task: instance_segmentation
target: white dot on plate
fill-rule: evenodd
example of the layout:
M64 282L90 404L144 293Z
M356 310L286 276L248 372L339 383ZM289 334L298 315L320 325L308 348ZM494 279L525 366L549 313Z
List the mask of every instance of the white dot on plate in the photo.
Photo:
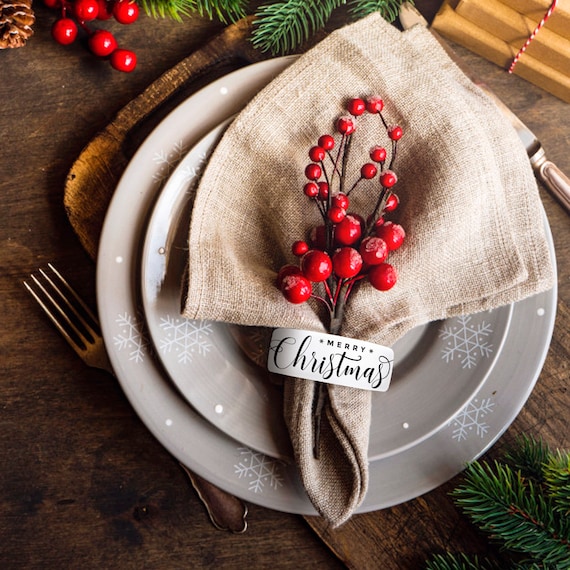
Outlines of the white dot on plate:
M123 257L121 256L116 256L115 261L115 262L119 264L123 262Z
M217 404L214 408L215 412L218 414L219 414L223 413L224 409L223 405L221 404Z
M404 429L408 429L409 428L409 424L408 422L404 422L402 425L402 426Z
M171 425L172 427L173 421L169 418L165 420L165 424L170 427Z
M545 314L545 309L543 308L539 308L537 311L537 315L540 316L544 316Z
M220 90L220 94L223 95L227 95L229 91L230 90L226 87L221 87Z
M164 255L166 251L164 247L160 247L158 250L158 252L160 255Z

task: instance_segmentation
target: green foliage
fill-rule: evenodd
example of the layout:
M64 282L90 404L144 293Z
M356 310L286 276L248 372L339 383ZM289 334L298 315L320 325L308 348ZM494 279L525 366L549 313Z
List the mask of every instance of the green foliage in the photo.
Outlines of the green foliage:
M466 468L464 482L451 493L455 502L477 527L485 532L505 550L513 554L517 561L509 567L513 570L570 570L570 470L570 453L553 452L543 443L527 437L518 440L517 445L507 452L503 462L496 461L491 463L475 461ZM480 561L462 554L450 554L433 556L428 563L427 570L487 570L493 567L486 561Z
M570 454L564 454L559 451L555 454L552 454L547 462L545 462L543 471L545 484L547 488L547 491L551 498L555 509L561 516L570 518Z
M195 15L212 19L216 18L225 23L234 22L245 16L248 0L140 0L144 11L149 15L156 18L170 18L181 22L183 17L189 17Z
M392 22L398 17L399 9L402 3L402 0L361 0L350 2L351 6L350 11L353 17L356 19L362 18L376 11L381 13L386 20Z
M289 52L307 39L318 30L323 28L330 17L334 9L343 4L345 0L282 0L274 3L261 6L256 13L257 20L253 34L253 46L264 52L269 51L275 55Z
M255 14L256 18L252 39L254 46L264 52L270 52L274 55L282 55L293 50L326 25L334 10L343 5L348 5L350 16L356 20L377 11L390 22L396 19L402 0L277 0L260 5ZM139 0L145 12L152 17L171 18L180 22L185 17L196 15L219 20L225 23L234 22L248 14L248 0Z
M286 53L294 49L309 38L317 31L324 28L333 11L342 5L348 4L350 13L353 19L358 19L377 11L387 20L391 22L397 17L400 6L404 0L280 0L260 6L256 14L257 19L253 35L254 46L265 52L269 51L274 55Z
M476 556L470 557L462 553L458 554L446 553L447 554L435 555L427 562L426 570L501 570L500 567L492 562L485 560L481 560Z

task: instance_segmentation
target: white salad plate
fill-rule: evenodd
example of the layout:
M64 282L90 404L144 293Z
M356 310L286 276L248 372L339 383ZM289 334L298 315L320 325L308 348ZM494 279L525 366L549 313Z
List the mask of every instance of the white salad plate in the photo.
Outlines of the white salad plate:
M248 66L210 84L189 98L166 117L139 148L122 177L109 208L102 233L97 266L97 296L102 329L112 365L124 391L140 418L166 449L189 468L230 493L262 506L299 514L315 514L292 463L281 460L280 433L272 434L265 443L259 441L259 419L253 419L254 435L235 436L235 425L244 432L244 409L234 401L222 402L221 386L212 389L211 402L182 386L168 350L187 350L190 363L205 360L200 369L190 368L185 376L199 385L208 381L210 337L224 339L224 361L211 366L236 366L244 376L238 381L226 376L232 394L240 387L264 399L268 389L266 383L251 380L244 360L232 346L223 326L179 320L180 280L177 298L172 287L163 301L178 305L178 313L150 307L148 296L162 297L161 290L141 282L141 275L158 269L143 251L151 251L153 215L158 215L163 193L171 186L175 215L182 215L180 192L187 182L177 182L172 172L187 157L205 154L216 139L216 127L239 110L294 58L281 58ZM427 325L395 349L400 365L387 395L406 391L407 378L417 373L423 384L415 398L386 424L382 424L382 413L388 417L389 407L375 402L371 441L370 486L360 512L375 510L406 501L432 489L459 473L467 463L482 454L508 427L528 398L542 368L554 326L556 291L552 290L500 310ZM432 424L413 434L418 408L441 403L449 388L429 389L435 379L424 366L424 358L432 359L433 370L454 379L470 373L474 385L460 394ZM181 249L174 255L171 241L164 241L161 257L168 281L171 263L183 264L182 224L166 222L164 230ZM381 441L383 427L398 439L396 444ZM266 407L263 413L280 416L281 409ZM172 277L182 278L179 267ZM159 330L169 334L159 339Z
M282 392L263 369L253 363L240 349L224 323L185 320L181 315L182 284L188 261L186 254L190 220L195 190L207 158L227 125L226 120L198 142L179 163L161 189L148 221L141 261L142 304L151 341L162 364L177 388L192 406L215 426L247 446L271 456L284 459L291 456L289 440L282 414ZM418 443L446 424L472 397L482 383L487 379L500 355L504 340L508 334L512 309L509 305L481 315L472 316L471 333L462 328L458 335L451 332L456 325L454 319L420 327L412 331L395 345L395 373L388 393L373 393L369 456L370 460L386 457Z

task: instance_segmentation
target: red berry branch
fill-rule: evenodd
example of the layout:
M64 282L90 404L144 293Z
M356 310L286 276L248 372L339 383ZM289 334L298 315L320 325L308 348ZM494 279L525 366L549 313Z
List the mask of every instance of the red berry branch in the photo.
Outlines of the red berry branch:
M92 29L88 23L96 20L103 21L112 18L118 22L126 25L134 23L138 19L139 8L134 0L44 0L45 5L59 11L59 18L53 23L51 31L52 36L56 42L62 45L68 45L74 42L78 36L79 30L83 30L87 36L87 45L92 54L103 59L108 59L114 69L125 72L134 71L136 64L136 54L132 51L119 47L116 39L110 31L103 29Z
M403 135L402 127L388 125L382 113L384 106L382 98L372 97L366 100L359 98L350 99L346 107L349 115L342 116L334 123L337 139L329 134L322 135L308 153L311 161L305 168L305 175L308 180L303 189L304 193L317 207L323 220L322 225L312 228L308 241L298 240L292 246L292 253L299 258L299 265L288 264L282 267L277 278L278 287L289 302L298 304L314 298L323 303L329 311L329 333L338 334L346 302L358 282L365 279L377 290L386 291L393 287L398 279L396 269L386 261L390 253L402 245L406 233L401 225L385 220L386 215L397 208L399 199L392 189L397 182L397 176L393 170L398 142ZM389 153L385 147L378 145L369 150L370 161L362 165L358 179L347 189L346 174L352 138L357 129L356 118L367 112L378 115L386 131L391 148ZM361 187L363 182L376 180L377 197L374 208L366 218L350 211L350 196ZM322 285L320 293L315 292L315 283Z
M392 288L398 279L396 269L386 261L390 252L399 248L404 241L405 233L401 225L386 220L386 215L398 207L399 199L392 189L397 182L397 176L393 170L398 144L403 135L402 127L388 125L382 113L385 104L380 97L354 98L348 101L346 108L349 114L338 118L335 125L337 140L330 134L323 134L308 152L311 162L305 167L305 175L308 180L303 189L305 195L317 206L323 221L322 225L312 228L308 241L298 240L293 243L292 252L299 260L299 265L287 264L278 272L277 285L288 302L299 304L313 297L327 307L329 316L329 333L338 334L341 326L346 302L357 284L365 278L377 290L386 291ZM386 132L391 148L389 153L384 146L377 145L369 150L370 161L361 166L360 175L351 186L347 187L347 168L352 139L357 128L355 119L367 112L379 117ZM368 181L367 188L376 181L374 186L377 197L373 210L365 217L350 211L350 196L363 186L363 181ZM318 459L321 419L328 393L322 382L315 393L313 418L314 426L313 455ZM315 284L321 284L321 292L315 292Z

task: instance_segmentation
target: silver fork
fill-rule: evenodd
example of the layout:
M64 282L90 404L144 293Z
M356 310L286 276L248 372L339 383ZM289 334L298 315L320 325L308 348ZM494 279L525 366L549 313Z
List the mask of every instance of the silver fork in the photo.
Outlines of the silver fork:
M115 375L107 355L99 324L96 317L85 303L52 264L48 263L48 269L39 269L39 276L31 275L32 284L24 281L25 286L46 313L69 344L77 354L88 366L104 370Z
M24 285L58 329L71 347L88 366L101 369L115 376L105 348L98 320L90 309L52 264L48 263L47 269L39 269L37 275L31 274L31 283L24 281ZM206 509L211 522L218 530L226 530L238 534L244 533L247 529L247 521L248 507L236 497L220 489L192 472L184 465L180 463Z

